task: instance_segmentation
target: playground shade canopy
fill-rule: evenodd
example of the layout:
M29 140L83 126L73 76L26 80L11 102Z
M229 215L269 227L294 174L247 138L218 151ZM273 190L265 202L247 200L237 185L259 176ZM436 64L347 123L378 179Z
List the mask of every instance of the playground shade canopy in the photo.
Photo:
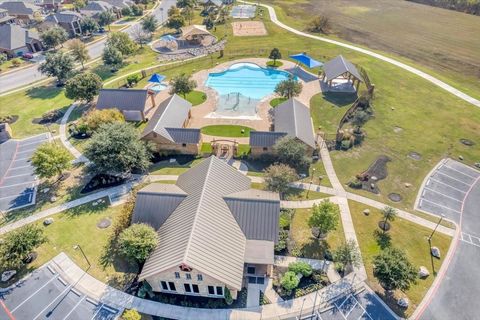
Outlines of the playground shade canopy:
M322 66L324 64L323 63L316 60L315 60L306 54L304 53L299 53L301 54L292 55L289 57L305 65L309 68L313 68Z
M200 25L192 25L190 26L182 27L181 30L183 39L184 38L188 38L198 36L202 36L211 35L211 34L206 28L206 26Z
M161 83L166 77L166 76L155 73L150 77L149 82L156 83Z

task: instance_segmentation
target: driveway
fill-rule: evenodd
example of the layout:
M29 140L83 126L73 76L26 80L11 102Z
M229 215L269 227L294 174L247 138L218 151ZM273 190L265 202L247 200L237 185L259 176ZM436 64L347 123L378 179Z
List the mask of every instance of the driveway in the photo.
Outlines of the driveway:
M478 273L480 261L480 172L457 161L448 160L433 172L429 179L434 184L426 184L424 190L432 188L436 190L435 194L430 191L421 195L420 199L427 199L426 205L420 209L436 214L444 214L449 218L457 222L461 228L461 235L454 255L443 279L423 313L418 318L423 319L433 319L440 320L454 319L463 320L478 319L478 309L476 304L480 295L480 277ZM433 236L433 245L436 238Z
M89 298L75 289L75 284L69 283L51 268L47 265L40 268L32 273L26 278L18 282L0 294L0 320L29 319L42 319L83 320L87 319L98 320L110 320L117 319L119 315L119 310L105 305Z
M49 134L42 134L22 140L10 140L4 143L0 144L0 211L7 211L34 204L36 192L36 178L33 172L33 168L30 164L30 158L40 144L49 140Z

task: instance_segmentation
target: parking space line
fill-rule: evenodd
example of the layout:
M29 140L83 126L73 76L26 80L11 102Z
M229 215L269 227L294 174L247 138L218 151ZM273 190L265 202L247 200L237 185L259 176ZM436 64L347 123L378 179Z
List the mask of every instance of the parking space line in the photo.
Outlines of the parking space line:
M29 182L20 183L6 186L0 186L0 190L2 188L10 188L16 186L18 186L28 184L32 184L32 188L34 186L34 182L33 181L29 181Z
M41 290L49 284L54 280L58 278L60 276L57 274L48 281L24 300L16 307L11 311L12 313L14 312L31 298L35 295Z
M31 148L33 149L28 149L23 151L19 151L18 154L29 152L34 151L38 148Z
M30 165L24 165L26 166L21 166L10 168L10 170L21 169L31 167Z
M81 298L79 300L66 316L65 315L64 319L68 319L68 318L82 302L85 300L86 296L81 296Z
M95 312L91 319L92 320L94 320L98 313L99 313L103 306L103 304L102 302L99 306L98 310Z
M461 232L461 236L460 240L463 242L467 243L480 248L480 238L471 235L463 232ZM476 243L472 240L474 239L479 243ZM468 240L467 238L468 236Z
M15 317L12 315L10 311L4 303L3 300L0 299L0 304L7 315L11 320L15 320Z
M50 306L54 304L55 300L56 301L68 291L71 289L72 285L69 285L59 294L44 308L37 314L33 320L37 319L40 315L46 311ZM61 278L57 278L63 283L64 283L62 279Z
M26 157L22 158L18 158L13 162L18 161L27 160L31 158L31 156Z
M442 175L454 180L463 184L467 186L468 187L472 186L471 185L471 184L466 183L451 176L439 171L436 172L441 175Z
M458 172L473 179L477 179L478 177L479 176L475 177L470 175L454 168L453 167L445 166L445 167Z
M20 195L18 195L18 194L10 196L0 197L0 200L12 198L17 198L21 196L29 195L33 195L34 193L34 191L30 192L24 193Z
M9 176L3 178L5 179L9 179L19 177L25 176L29 176L33 175L30 173L26 173L28 174L24 174Z
M359 303L355 298L355 303L351 308L349 312L345 315L345 318L348 318L349 315L353 310Z
M429 181L431 180L438 183L446 186L453 189L458 191L464 194L466 194L466 191L461 190L452 186L441 181L434 179L436 178L431 177L430 176ZM428 183L427 181L427 185L429 185Z
M461 214L461 212L449 207L444 206L433 202L426 199L422 197L420 201L420 202L425 201L430 203L436 206L444 208L455 212Z
M460 203L462 203L464 202L450 196L446 195L442 193L426 187L425 186L424 190L428 190L432 192L436 193L440 195L451 199L456 201Z

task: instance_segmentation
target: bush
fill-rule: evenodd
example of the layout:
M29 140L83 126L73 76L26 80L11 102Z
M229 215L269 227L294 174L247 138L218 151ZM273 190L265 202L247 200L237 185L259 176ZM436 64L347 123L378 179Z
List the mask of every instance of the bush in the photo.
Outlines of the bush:
M121 9L121 12L123 16L128 16L132 15L132 11L130 7L125 7Z
M158 238L157 234L153 228L146 224L134 224L120 233L118 240L118 244L119 252L123 254L127 258L135 261L139 263L143 263L147 259L150 254L156 247L158 243Z
M3 270L11 269L15 269L21 266L32 251L39 246L47 241L47 239L43 234L43 229L35 224L30 224L8 233L5 235L0 243L0 265Z
M305 170L310 165L311 159L307 155L307 149L306 145L298 141L294 138L286 136L280 139L278 139L273 148L276 155L278 161L291 167L296 169L298 173L298 171Z
M289 166L285 164L275 164L270 166L264 170L265 175L264 176L265 181L266 189L270 191L282 193L286 193L289 189L289 184L297 179L298 177L295 170Z
M15 67L21 66L20 65L21 63L19 59L15 58L11 60L12 65Z
M224 295L225 302L227 305L231 305L233 302L233 298L232 298L230 290L226 287L225 288L225 297Z
M124 311L121 317L122 320L141 320L141 315L134 309L128 309Z
M350 149L352 146L352 144L350 140L343 140L341 143L341 149L346 150Z
M408 259L406 255L402 250L394 248L388 248L375 257L373 261L374 266L373 271L374 276L378 279L381 285L388 290L394 290L399 289L403 291L408 290L412 284L416 283L417 271Z
M293 209L282 209L280 213L279 222L279 227L282 229L289 229L294 211Z
M131 12L133 16L139 16L143 15L143 9L139 6L135 4L134 3L131 7Z
M121 123L125 121L124 117L122 113L116 109L107 109L101 110L95 109L90 112L79 121L79 126L85 125L88 129L88 134L91 134L97 131L102 125L116 123L116 122Z
M296 274L301 274L305 277L308 277L312 275L313 270L310 264L306 263L307 262L297 261L299 262L294 262L289 264L288 266L288 270L295 273Z
M280 230L279 235L279 239L277 243L274 248L275 251L277 252L281 252L287 248L287 242L289 234L288 231L284 230Z
M280 283L281 285L286 291L291 293L291 291L298 287L300 281L294 272L291 271L287 271L282 277Z
M126 79L127 82L129 87L133 87L132 86L137 84L140 79L140 76L137 74L133 74L129 76Z
M350 187L354 189L361 189L363 185L361 181L356 178L355 178L349 182L348 185Z

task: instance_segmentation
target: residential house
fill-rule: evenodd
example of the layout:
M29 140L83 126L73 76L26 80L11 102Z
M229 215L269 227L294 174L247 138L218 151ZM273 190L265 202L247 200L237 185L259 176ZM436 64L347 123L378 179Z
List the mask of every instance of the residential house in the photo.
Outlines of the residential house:
M35 4L19 1L6 1L1 3L0 4L0 9L7 10L9 16L13 16L17 22L24 24L29 24L35 21L36 18L41 18L41 8Z
M83 18L81 14L77 12L68 10L64 11L60 11L50 15L45 18L45 24L50 25L58 25L66 30L70 37L74 37L82 34L81 21L82 23Z
M25 53L34 53L43 50L43 46L40 39L39 35L35 32L24 28L16 24L5 24L0 26L0 52L5 53L10 58L21 56Z
M148 90L140 89L101 89L96 104L96 108L100 110L105 109L110 109L114 108L119 110L124 116L127 121L146 121L146 115L150 109L155 108L155 101L153 96Z
M179 176L176 184L152 184L138 191L132 222L149 224L158 231L159 244L144 264L139 279L147 281L156 292L216 298L223 298L228 288L233 299L237 299L237 294L249 282L260 283L265 282L265 277L271 275L274 261L274 245L278 242L280 202L278 193L250 189L250 179L219 158L212 156Z
M62 7L62 0L39 0L40 2L40 4L39 5L43 7L45 10L52 11L57 11L61 9Z
M121 16L121 12L118 10L114 9L114 7L110 4L104 1L89 1L87 5L81 9L80 8L80 13L85 16L97 18L101 13L106 12L110 12L114 13L119 19Z
M0 9L0 25L5 24L9 24L14 23L15 18L14 17L9 15L7 10L3 9Z
M153 142L159 152L167 152L185 154L198 154L201 147L201 136L200 129L190 128L186 128L191 117L190 111L192 104L175 94L160 104L149 121L142 134L142 139Z
M204 6L205 7L214 6L219 8L224 5L222 0L199 0L198 2L199 4Z
M136 3L130 0L103 0L103 1L108 3L118 10L120 10L127 7L130 7Z
M277 140L285 136L292 137L305 144L307 148L307 154L311 155L316 148L315 139L315 135L310 114L310 109L295 98L292 98L275 107L274 112L273 131L251 131L250 136L251 155L255 158L267 154L274 154L273 148Z

